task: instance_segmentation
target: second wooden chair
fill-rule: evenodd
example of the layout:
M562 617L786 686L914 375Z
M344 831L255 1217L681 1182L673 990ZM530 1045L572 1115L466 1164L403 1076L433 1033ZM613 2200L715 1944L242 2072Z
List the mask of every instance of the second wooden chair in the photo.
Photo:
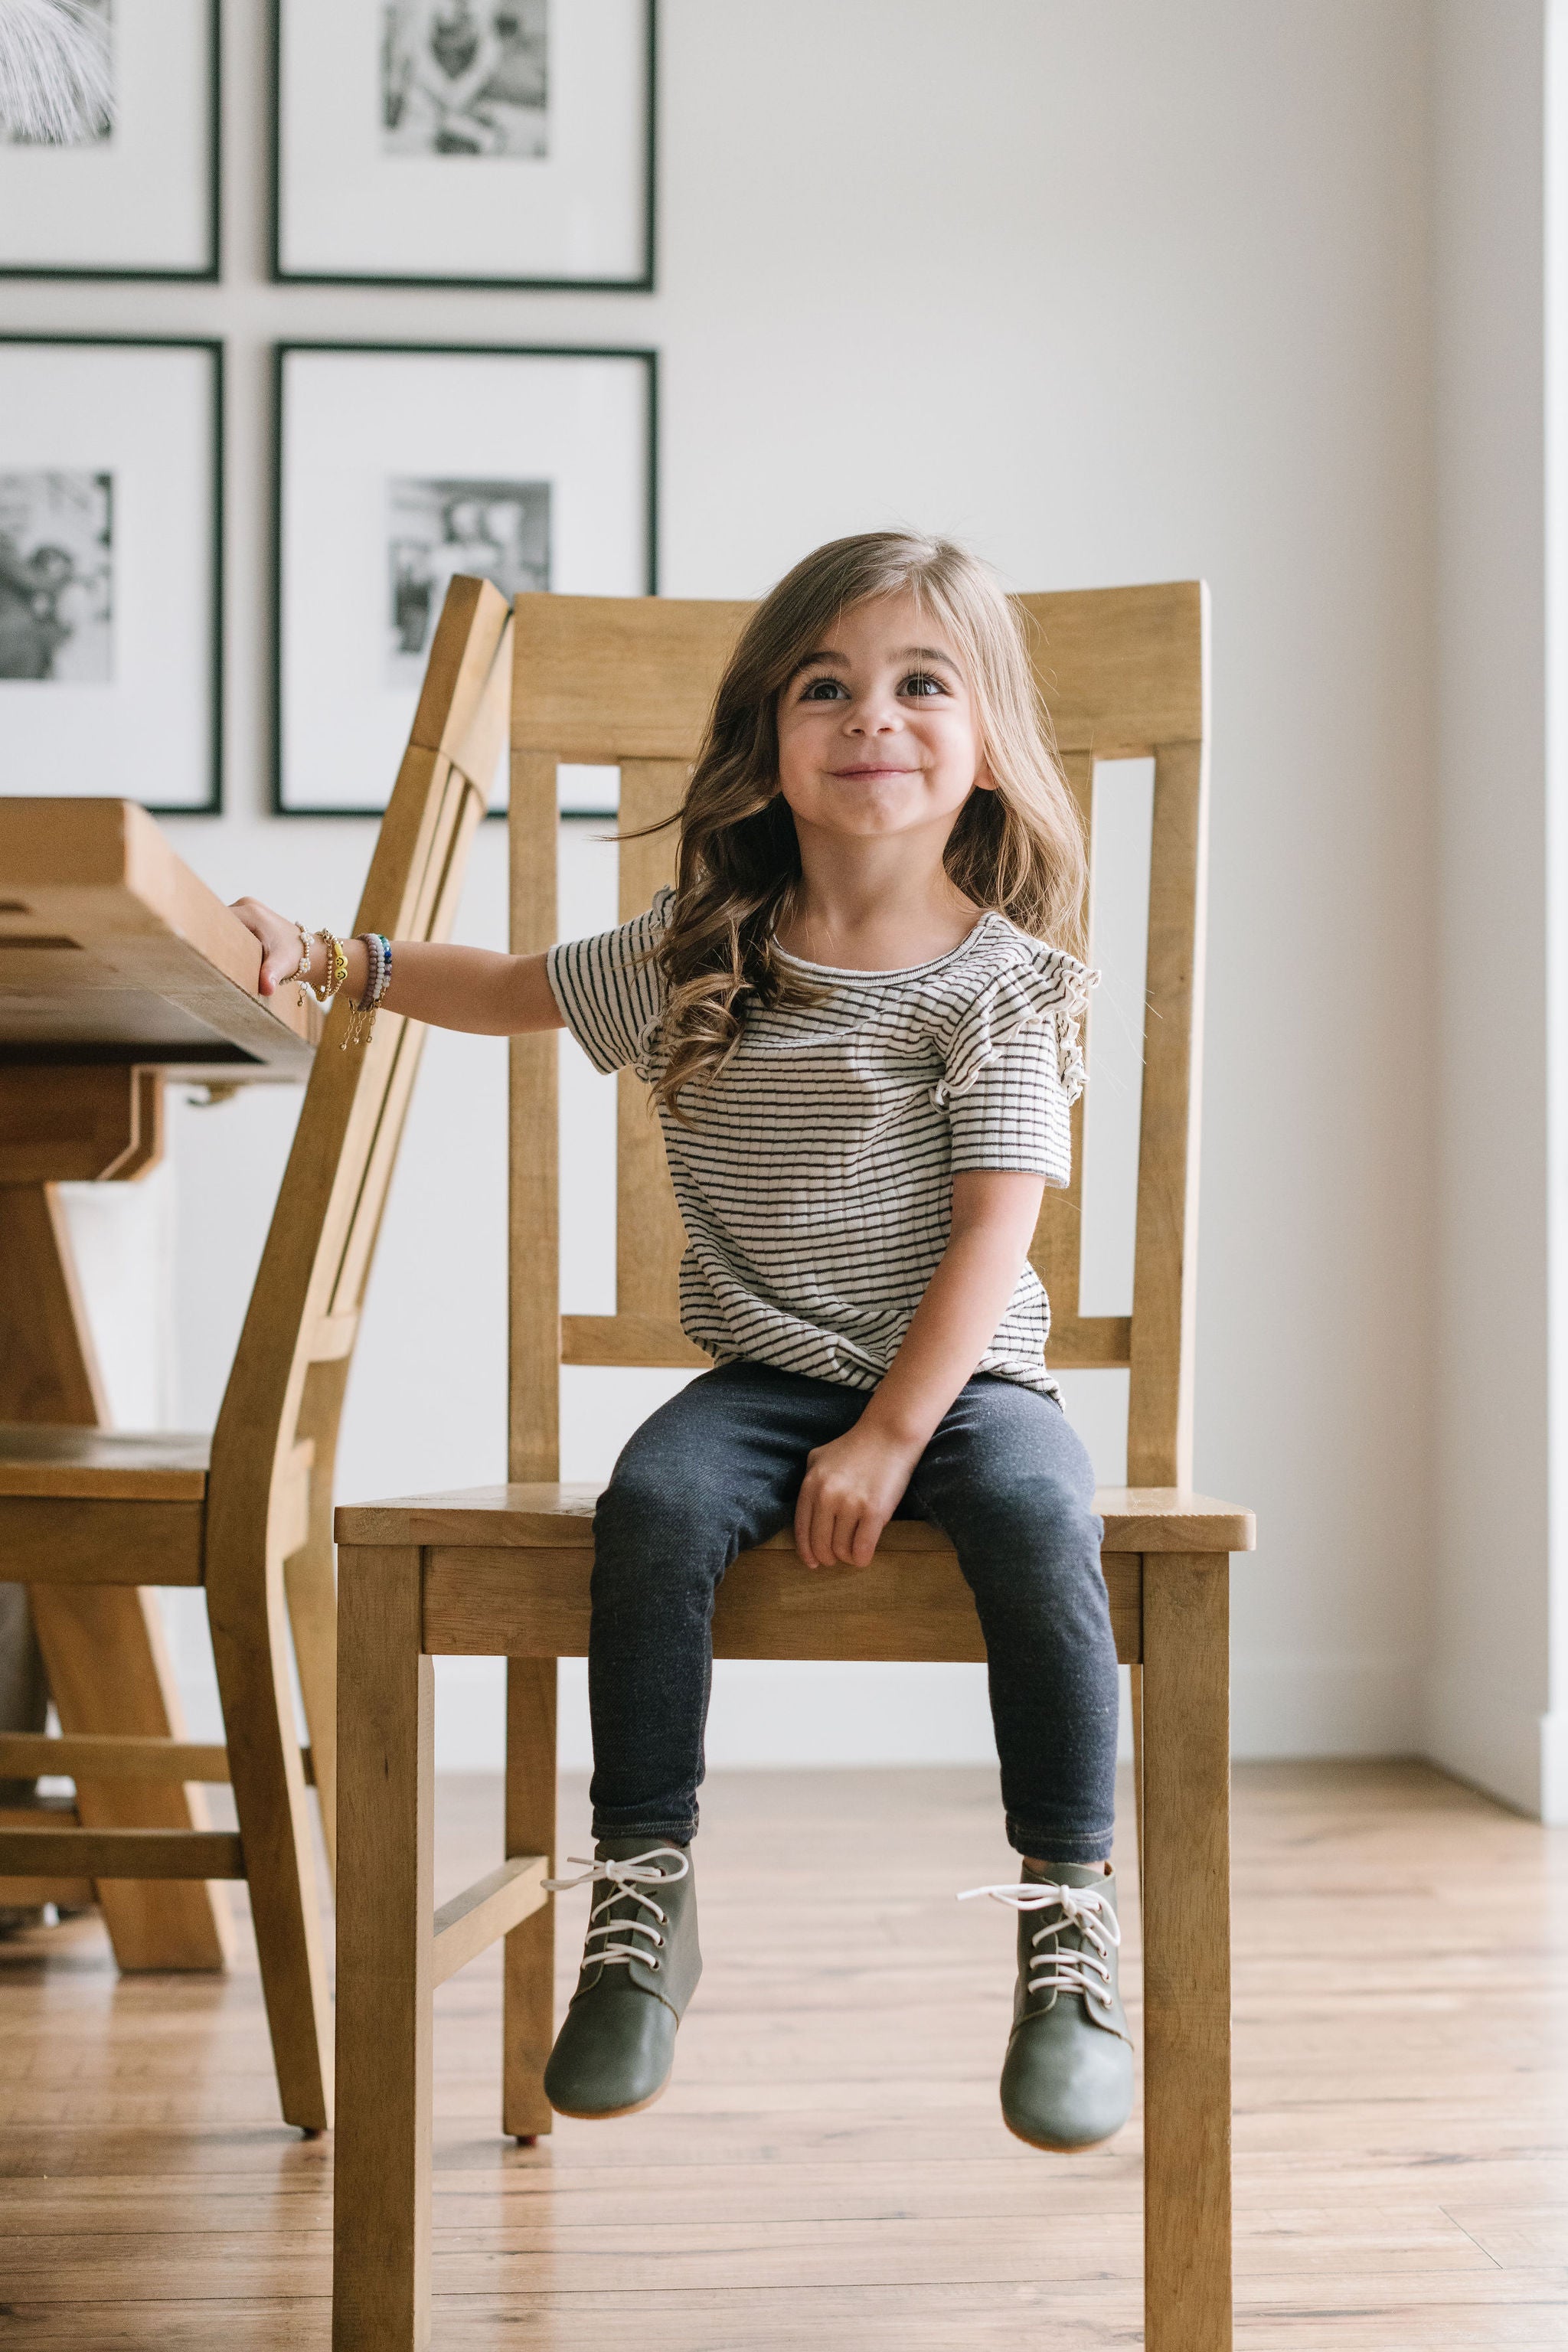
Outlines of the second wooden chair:
M45 1651L92 1637L95 1588L199 1586L205 1589L226 1735L222 1746L144 1737L0 1735L0 1776L68 1773L122 1822L151 1794L173 1826L0 1827L0 1874L42 1884L61 1874L108 1882L247 1880L284 2117L310 2131L332 2122L332 2021L306 1785L315 1780L330 1860L336 1839L336 1613L332 1529L333 1474L340 1420L366 1283L425 1034L421 1026L382 1013L368 1046L340 1052L350 1007L340 1002L324 1027L219 1418L212 1440L29 1425L0 1428L0 1577L29 1585ZM458 578L448 589L406 753L377 840L354 927L421 940L447 936L507 725L511 631L506 601L487 583ZM187 1825L186 1784L232 1781L238 1832ZM297 1663L310 1738L303 1751L296 1729L289 1659Z

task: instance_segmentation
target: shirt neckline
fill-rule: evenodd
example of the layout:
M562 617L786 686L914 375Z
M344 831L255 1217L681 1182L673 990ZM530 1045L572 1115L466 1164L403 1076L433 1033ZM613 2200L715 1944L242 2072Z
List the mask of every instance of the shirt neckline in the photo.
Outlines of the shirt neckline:
M913 966L879 970L827 966L795 955L773 943L773 952L779 960L805 973L827 979L873 984L902 981L935 972L952 963L969 950L982 932L994 923L1006 921L994 909L985 909L963 940L942 956Z

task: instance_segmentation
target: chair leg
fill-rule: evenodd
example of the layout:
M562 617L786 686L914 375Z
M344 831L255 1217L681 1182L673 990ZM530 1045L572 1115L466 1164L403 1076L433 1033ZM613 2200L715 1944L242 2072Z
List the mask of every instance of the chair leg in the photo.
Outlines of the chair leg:
M234 1796L243 1845L260 1971L284 2119L304 2131L325 2130L331 2126L332 2018L323 1948L311 1822L297 1733L281 1560L237 1559L234 1548L208 1528L208 1609Z
M1135 1840L1141 1898L1143 1864L1143 1698L1142 1664L1134 1661L1129 1667L1130 1699L1135 1821Z
M310 1540L284 1564L287 1601L329 1869L335 1880L337 1832L336 1801L336 1738L337 1609L333 1549L330 1536L323 1544L313 1532Z
M429 2255L431 2190L433 1844L433 1667L421 1650L420 1555L416 1549L380 1550L344 1546L340 1552L341 1871L338 1905L338 2074L342 2100L336 2140L332 2352L423 2352L429 2341Z
M531 2138L552 2129L552 2115L542 2090L542 2074L553 2038L553 1896L504 1938L502 2130L519 2138ZM505 1853L547 1854L550 1875L556 1868L557 1660L527 1657L508 1659Z
M1144 2026L1146 2352L1228 2352L1232 2343L1229 1861L1228 1564L1224 1557L1148 1555L1144 1562L1143 1748L1145 1859L1142 1889Z
M180 1738L184 1730L179 1697L154 1591L145 1588L59 1584L30 1587L33 1614L62 1731ZM121 1971L222 1970L227 1964L234 1937L227 1893L220 1882L100 1881L96 1892ZM81 1781L77 1790L78 1820L88 1828L205 1828L211 1824L205 1790L175 1783Z

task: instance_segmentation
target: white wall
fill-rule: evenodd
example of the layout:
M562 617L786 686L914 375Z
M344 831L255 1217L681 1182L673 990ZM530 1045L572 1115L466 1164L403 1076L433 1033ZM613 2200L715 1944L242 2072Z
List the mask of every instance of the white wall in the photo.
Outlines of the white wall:
M1215 730L1197 1466L1201 1485L1257 1505L1262 1542L1236 1577L1237 1740L1245 1752L1400 1751L1418 1734L1418 1622L1435 1524L1429 1465L1435 974L1425 908L1432 860L1427 617L1426 9L1419 0L1209 0L994 1L804 0L787 9L665 0L659 293L648 299L278 288L263 284L261 0L226 0L228 281L221 289L11 285L7 324L226 333L232 346L229 815L172 826L181 850L227 896L247 887L313 919L346 919L370 842L360 825L266 820L266 342L278 335L658 343L663 359L662 585L672 594L752 595L816 540L897 519L960 533L1030 588L1205 575L1214 587ZM493 1477L502 1465L502 1100L498 1047L434 1037L408 1131L350 1401L341 1491L349 1497ZM288 1138L289 1101L262 1094L174 1120L182 1412L211 1416ZM805 1669L720 1685L715 1754L968 1753L984 1732L973 1675L863 1676L847 1709L841 1674ZM608 1423L635 1410L610 1376L575 1376L571 1468L603 1468ZM477 853L460 935L502 938L502 845L492 828ZM588 1379L609 1384L610 1404L583 1412Z
M1538 1805L1550 1692L1547 1564L1552 1509L1548 1422L1549 1180L1548 1146L1545 266L1543 57L1548 10L1531 0L1482 11L1448 0L1435 16L1433 154L1437 876L1437 1131L1441 1138L1436 1262L1435 1484L1437 1506L1424 1741L1433 1756L1531 1811Z

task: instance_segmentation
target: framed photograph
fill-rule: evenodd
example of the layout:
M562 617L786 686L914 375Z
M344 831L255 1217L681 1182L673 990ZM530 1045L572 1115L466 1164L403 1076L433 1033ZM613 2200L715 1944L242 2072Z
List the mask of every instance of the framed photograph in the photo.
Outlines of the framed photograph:
M0 276L216 279L219 273L219 0L76 0L77 71L50 111L26 132L0 133Z
M647 290L653 287L656 0L274 0L273 275L280 280Z
M158 814L216 813L221 806L222 479L223 360L217 341L0 336L0 790L9 795L97 794L137 800Z
M447 584L455 572L488 577L509 597L530 591L641 595L656 593L656 359L652 351L314 344L281 344L275 352L277 434L275 810L285 814L380 814L397 770ZM614 798L600 771L563 769L563 807L597 811ZM492 802L504 808L504 761Z

